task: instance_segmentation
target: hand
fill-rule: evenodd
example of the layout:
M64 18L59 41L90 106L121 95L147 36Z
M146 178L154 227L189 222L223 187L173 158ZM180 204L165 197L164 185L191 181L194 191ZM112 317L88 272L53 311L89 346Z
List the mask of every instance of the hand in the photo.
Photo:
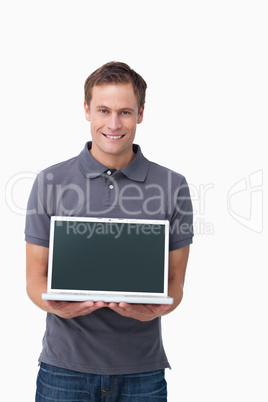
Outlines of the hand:
M146 321L150 321L162 315L170 308L170 305L148 304L130 304L123 302L119 303L108 303L107 307L108 307L122 316L132 318L141 321L145 322Z
M80 316L88 315L97 310L104 307L108 307L107 303L101 302L85 301L87 302L76 302L56 301L45 301L49 307L50 313L55 314L62 318L68 319Z

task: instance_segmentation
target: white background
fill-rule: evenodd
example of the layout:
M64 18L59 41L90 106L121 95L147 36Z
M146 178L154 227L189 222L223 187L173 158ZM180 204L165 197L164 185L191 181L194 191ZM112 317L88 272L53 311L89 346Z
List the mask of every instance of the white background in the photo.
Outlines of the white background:
M112 60L125 61L144 77L148 85L145 120L138 128L136 140L148 158L185 175L191 187L195 212L196 234L189 261L183 302L175 312L163 319L163 333L166 351L173 369L166 372L170 402L227 402L267 402L267 342L268 336L267 313L267 225L266 219L267 147L264 141L267 133L268 80L267 29L267 1L207 1L155 1L138 0L131 2L117 0L89 1L81 0L9 1L0 5L1 69L1 192L1 261L1 298L2 302L1 337L2 394L6 401L33 401L38 360L45 323L45 314L31 303L25 291L24 210L32 183L37 171L78 154L90 136L83 112L83 84L89 74L104 63Z

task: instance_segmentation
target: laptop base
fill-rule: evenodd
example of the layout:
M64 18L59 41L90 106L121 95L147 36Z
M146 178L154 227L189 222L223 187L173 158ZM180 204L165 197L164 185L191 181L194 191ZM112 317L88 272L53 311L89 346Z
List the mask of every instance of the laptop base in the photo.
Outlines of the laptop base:
M164 304L173 305L173 298L168 296L141 296L139 295L135 296L131 295L127 295L95 294L87 295L89 294L66 293L42 293L42 300L66 301L92 301L96 302L98 301L109 302L113 302L118 303L123 302L137 304Z

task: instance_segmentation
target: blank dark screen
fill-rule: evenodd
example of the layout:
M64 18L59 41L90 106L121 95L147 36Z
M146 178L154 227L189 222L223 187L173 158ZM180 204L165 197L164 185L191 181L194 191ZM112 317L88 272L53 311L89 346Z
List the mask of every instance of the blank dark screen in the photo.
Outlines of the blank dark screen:
M51 289L109 291L144 292L162 293L164 289L164 260L165 238L165 226L161 224L142 224L107 222L65 221L54 221L54 240L52 280Z

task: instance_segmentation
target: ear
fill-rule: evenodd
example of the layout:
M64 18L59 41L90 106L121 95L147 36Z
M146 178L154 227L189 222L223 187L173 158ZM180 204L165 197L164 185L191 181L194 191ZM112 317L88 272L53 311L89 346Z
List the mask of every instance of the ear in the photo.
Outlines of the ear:
M84 100L84 104L85 116L86 120L90 122L91 121L89 107L85 101Z
M140 109L139 114L138 112L138 117L137 124L140 124L143 120L144 111L145 105L143 105Z

